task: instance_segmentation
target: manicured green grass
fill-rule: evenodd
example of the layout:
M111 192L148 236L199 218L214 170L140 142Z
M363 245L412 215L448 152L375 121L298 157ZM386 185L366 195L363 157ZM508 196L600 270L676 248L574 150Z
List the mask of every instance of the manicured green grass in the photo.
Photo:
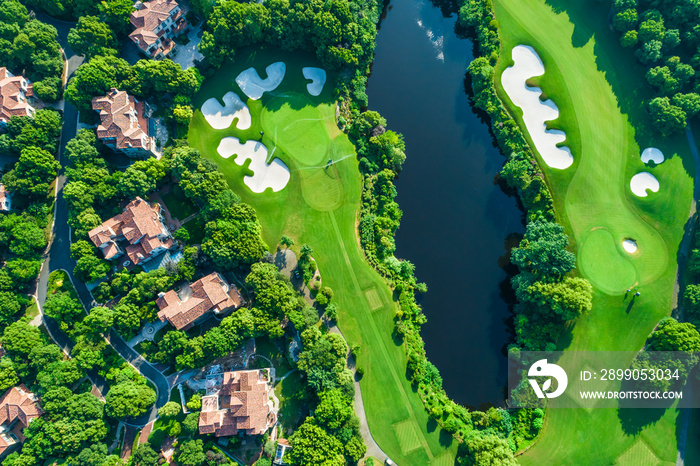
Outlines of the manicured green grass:
M280 409L278 413L278 418L283 428L284 435L287 436L288 429L295 429L299 423L301 414L305 403L301 397L305 389L305 384L300 373L296 372L290 375L275 386L275 393L280 402Z
M324 120L319 110L309 98L297 92L285 92L279 94L265 104L261 117L264 130L272 136L278 149L293 155L297 161L306 166L317 166L325 161L323 157L327 155L330 142L330 138L327 127L317 123Z
M196 209L189 200L180 198L171 191L161 197L162 198L172 217L181 221L193 214L196 213Z
M609 3L578 0L496 0L495 7L502 43L502 55L496 71L497 78L511 64L510 51L518 44L532 45L541 56L546 70L543 76L534 80L560 109L560 117L549 125L565 131L575 162L568 170L552 170L540 162L554 197L559 221L565 225L579 260L579 273L590 280L594 288L593 310L578 320L570 333L560 343L560 348L570 350L639 350L658 320L670 314L677 264L676 255L690 206L694 168L684 135L663 139L654 132L641 103L652 94L644 82L644 70L635 60L631 51L620 48L617 35L608 28ZM518 459L524 464L563 464L574 460L576 464L612 464L628 451L633 455L642 454L643 447L630 450L642 437L653 454L662 461L676 461L675 422L678 413L674 407L652 422L644 418L644 411L623 424L615 410L549 410L543 430L536 444ZM641 171L650 171L660 182L660 192L638 199L629 189L630 177ZM639 157L641 150L650 146L659 147L668 160L654 168L644 166ZM636 239L639 250L630 256L620 247L624 238ZM637 286L642 294L631 307L623 294L632 285ZM501 90L500 95L519 119L521 114Z
M233 128L217 131L210 128L199 111L195 112L190 128L189 142L206 157L218 163L233 190L246 202L254 206L262 224L264 240L273 249L283 234L291 237L297 245L310 244L325 284L334 290L334 301L340 306L339 325L349 345L360 345L362 349L358 363L366 371L361 383L370 428L377 443L397 464L428 465L455 455L457 447L456 442L441 439L439 430L428 426L428 416L418 395L406 378L406 352L402 342L393 340L394 318L397 306L385 281L365 260L357 235L356 225L362 188L362 181L353 145L335 124L336 105L333 95L334 73L328 72L328 81L320 96L314 98L306 93L306 83L301 72L302 66L320 66L313 56L300 53L291 54L269 49L238 50L235 63L226 65L204 84L201 92L194 100L196 107L211 97L222 97L228 90L240 91L233 81L239 72L251 66L261 70L274 61L285 60L287 67L286 77L273 95L265 94L260 101L247 101L253 120L250 130L242 131ZM305 154L290 152L309 143L285 138L276 141L286 148L274 151L290 169L291 177L287 186L279 192L252 193L242 181L247 171L230 159L222 159L215 150L222 136L258 139L263 125L259 120L264 107L281 95L301 95L315 106L320 118L308 123L325 127L330 142L318 169L308 169L311 159ZM419 447L405 453L393 425L402 423L413 426ZM264 124L267 128L262 140L271 153L275 143L272 118L291 121L286 111L266 112ZM380 305L373 313L364 290L374 289ZM314 144L325 145L325 132L319 129L309 132ZM309 115L309 106L299 108L300 115ZM336 163L324 168L329 157Z
M267 338L258 338L256 341L256 353L266 357L271 360L276 371L276 377L282 377L293 369L282 352L278 349L277 345L272 342Z

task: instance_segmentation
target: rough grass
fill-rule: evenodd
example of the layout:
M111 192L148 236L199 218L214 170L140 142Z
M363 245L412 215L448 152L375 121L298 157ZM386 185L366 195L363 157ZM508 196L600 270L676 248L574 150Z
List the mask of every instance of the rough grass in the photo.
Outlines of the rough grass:
M502 58L497 68L497 77L511 63L510 52L515 45L524 44L533 46L542 58L547 71L536 83L560 107L560 117L549 125L564 130L575 160L568 170L551 170L541 163L554 197L560 222L566 226L572 245L579 258L579 272L594 285L593 311L579 319L569 335L559 343L562 350L636 350L642 347L646 338L657 322L671 311L673 286L677 267L677 251L689 210L692 193L692 160L684 136L662 139L653 132L641 102L652 94L644 82L644 71L629 51L619 47L617 35L610 30L607 22L609 3L578 0L496 0L495 5L502 43ZM642 435L657 458L666 461L675 461L675 422L677 413L675 407L666 411L661 418L651 420L641 413L622 424L616 410L549 410L544 430L535 445L519 458L523 464L562 464L575 458L578 464L611 464ZM629 189L630 177L643 170L648 170L660 180L661 190L645 198L636 198ZM642 149L651 146L660 148L668 159L655 169L645 168L639 157ZM623 297L632 279L642 294L630 308ZM636 239L639 247L638 253L628 256L620 246L625 237ZM592 233L600 228L608 234ZM500 96L510 104L502 90ZM515 116L521 115L511 104Z
M275 94L293 92L303 95L315 104L321 118L314 124L326 126L330 142L328 157L323 156L322 165L331 157L335 162L323 175L334 178L332 182L323 179L321 174L301 175L308 162L303 155L280 150L275 152L290 168L291 178L286 188L277 193L253 194L243 183L244 170L232 160L224 161L216 152L219 140L225 136L260 138L262 106L275 96L265 94L260 101L248 101L253 119L252 129L242 132L232 128L215 132L197 111L190 125L189 142L207 157L219 164L231 187L248 203L254 206L262 224L265 242L273 248L284 234L292 238L297 245L310 244L326 285L334 290L334 300L340 307L338 324L349 344L363 347L357 364L366 370L361 385L370 428L377 443L398 464L434 465L433 460L446 454L455 456L457 445L447 436L440 436L440 429L428 428L428 416L419 397L406 378L406 352L402 342L393 340L394 318L397 307L391 292L381 276L366 262L358 240L356 227L362 187L362 180L353 146L346 136L326 121L334 121L336 105L331 91L336 76L329 72L328 81L321 95L313 98L306 93L306 83L301 72L302 66L319 66L316 59L306 54L255 49L237 51L237 62L225 66L205 83L195 102L198 106L212 96L221 96L229 90L239 91L233 80L239 72L251 66L261 70L274 61L285 60L288 72ZM405 454L392 426L401 421L412 423L420 446ZM362 290L375 289L382 305L374 313ZM263 141L271 151L273 145L269 131L265 131Z

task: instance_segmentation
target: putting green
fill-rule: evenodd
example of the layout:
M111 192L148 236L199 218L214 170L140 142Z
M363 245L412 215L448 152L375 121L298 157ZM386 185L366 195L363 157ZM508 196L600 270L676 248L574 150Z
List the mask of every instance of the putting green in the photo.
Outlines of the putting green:
M289 154L301 164L308 167L313 166L322 166L327 160L329 155L330 137L323 118L319 110L311 100L297 92L290 91L278 94L265 105L261 114L262 124L265 132L283 152Z
M592 231L588 236L584 238L579 253L579 269L583 276L589 280L594 286L610 294L622 294L636 283L636 271L630 260L622 256L612 235L608 230L600 228Z
M294 172L301 178L301 185L302 195L306 204L315 210L320 211L329 211L339 207L342 202L343 188L335 167L333 165L327 168L303 168Z

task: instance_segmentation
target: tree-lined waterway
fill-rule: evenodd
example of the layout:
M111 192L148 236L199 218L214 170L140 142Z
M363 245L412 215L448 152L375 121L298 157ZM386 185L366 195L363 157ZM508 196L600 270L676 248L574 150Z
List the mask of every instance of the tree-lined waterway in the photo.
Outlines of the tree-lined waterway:
M428 320L422 331L429 360L440 370L448 394L458 402L474 406L484 403L502 404L506 373L506 359L503 352L509 338L506 320L510 315L501 290L509 290L504 269L507 238L524 231L521 214L514 197L508 197L493 180L505 160L494 146L488 128L471 109L464 85L465 70L472 58L471 42L457 38L454 32L455 18L444 18L440 10L426 0L393 1L387 6L377 39L376 55L368 88L370 109L380 112L388 121L389 128L405 134L407 159L397 184L399 204L404 213L397 236L397 256L415 263L418 280L428 283L429 292L419 299Z

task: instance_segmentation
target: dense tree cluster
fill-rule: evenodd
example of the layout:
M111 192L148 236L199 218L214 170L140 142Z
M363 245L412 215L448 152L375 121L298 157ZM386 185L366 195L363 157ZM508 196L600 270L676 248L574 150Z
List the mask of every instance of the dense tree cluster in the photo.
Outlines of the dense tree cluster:
M170 152L172 170L172 174L187 197L197 204L203 207L203 214L206 221L206 234L201 250L209 256L217 267L224 269L232 269L242 265L249 265L261 259L267 249L261 235L261 228L254 210L251 206L240 202L240 198L231 191L222 173L217 170L217 166L207 159L202 158L197 150L185 145L180 145Z
M117 41L114 33L107 24L103 22L96 16L81 16L75 28L71 29L68 35L68 43L72 50L88 59L98 55L107 56L117 56Z
M57 32L55 28L36 19L32 19L26 7L17 0L1 0L0 5L0 22L3 26L0 30L0 62L16 75L24 73L27 78L34 83L34 91L39 98L48 102L56 101L60 96L62 88L61 76L63 71L63 60L60 46L57 40Z
M623 46L635 49L635 55L640 62L647 66L646 80L656 93L656 97L647 102L648 111L654 123L653 127L663 135L669 135L683 129L687 119L693 118L700 110L699 76L695 76L700 69L700 5L693 1L683 0L665 0L660 2L645 0L615 0L613 7L613 27L622 34L620 40Z
M15 453L10 456L3 462L3 466L38 465L43 463L45 459L51 456L58 457L72 457L87 456L83 451L90 448L103 450L106 457L106 446L100 443L106 436L109 429L104 418L104 404L91 393L74 393L68 388L64 386L52 389L41 396L41 405L45 413L39 418L33 421L24 432L27 438L22 448L21 454Z
M302 49L315 51L317 56L326 67L336 69L345 66L366 72L372 57L376 32L376 5L372 2L350 2L346 0L334 0L325 3L319 0L293 1L274 0L263 4L253 3L241 3L231 0L217 3L210 11L200 50L214 66L219 66L239 48L264 41L288 51Z
M110 55L104 56L96 55L78 68L66 87L65 98L82 110L90 111L92 98L105 95L112 88L126 91L140 99L153 98L157 99L160 105L174 104L189 105L192 97L198 92L203 79L195 67L183 71L180 65L170 60L140 60L132 66L123 59Z
M669 317L661 320L647 340L644 350L638 353L631 365L632 370L646 371L656 374L659 370L663 371L664 377L648 377L641 380L630 380L622 389L631 389L653 391L665 391L682 389L689 375L698 362L697 352L700 351L700 334L693 324L687 322L683 323Z
M0 385L4 389L15 385L20 381L29 386L31 390L41 396L41 405L45 413L41 418L35 420L24 432L27 438L21 453L13 453L3 462L3 466L40 465L49 457L61 457L74 458L77 465L79 456L88 456L82 451L87 448L98 448L106 452L106 447L99 442L107 436L109 428L104 418L104 405L94 396L88 392L76 389L76 384L84 377L85 372L76 359L66 359L58 346L48 342L39 329L19 320L6 327L2 336L2 344L9 354L0 360Z
M561 225L550 222L537 221L528 224L526 233L518 248L512 251L512 262L519 267L520 273L511 279L518 299L518 304L515 309L516 342L531 351L553 350L566 322L591 309L592 303L592 287L585 279L565 276L575 267L575 255L567 250L568 240Z

